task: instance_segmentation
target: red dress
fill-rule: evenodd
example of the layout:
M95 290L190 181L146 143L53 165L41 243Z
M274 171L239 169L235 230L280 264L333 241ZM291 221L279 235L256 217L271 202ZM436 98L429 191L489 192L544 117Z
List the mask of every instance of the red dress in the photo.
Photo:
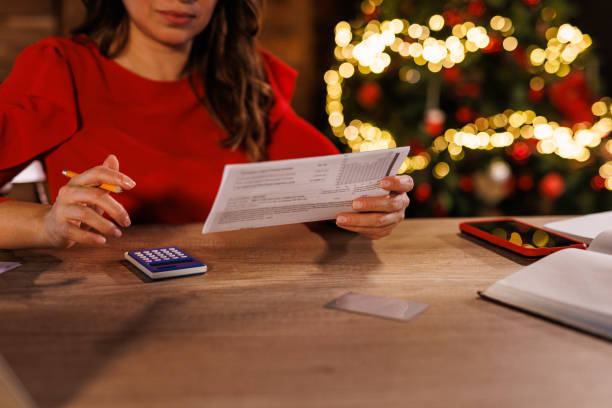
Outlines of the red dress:
M11 75L0 87L0 185L6 183L34 158L41 158L45 166L52 200L56 198L59 188L68 181L61 173L63 169L81 172L102 163L107 155L113 153L118 157L121 170L138 183L133 190L115 196L125 207L134 222L154 222L175 223L204 221L213 203L225 164L249 162L244 153L221 147L219 143L226 135L196 99L187 79L169 82L153 81L134 74L101 55L93 42L80 43L72 39L48 38L24 50L16 61ZM338 152L330 141L294 113L290 106L296 72L269 54L262 52L268 79L274 90L276 101L269 114L271 139L267 152L270 160L333 154Z

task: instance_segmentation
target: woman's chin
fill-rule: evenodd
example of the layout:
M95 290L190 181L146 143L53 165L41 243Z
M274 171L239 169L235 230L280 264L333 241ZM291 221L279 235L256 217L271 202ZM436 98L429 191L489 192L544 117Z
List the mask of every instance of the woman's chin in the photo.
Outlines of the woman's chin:
M174 48L180 48L186 46L190 46L195 34L188 32L184 30L171 29L167 29L162 32L155 35L155 40L167 46Z

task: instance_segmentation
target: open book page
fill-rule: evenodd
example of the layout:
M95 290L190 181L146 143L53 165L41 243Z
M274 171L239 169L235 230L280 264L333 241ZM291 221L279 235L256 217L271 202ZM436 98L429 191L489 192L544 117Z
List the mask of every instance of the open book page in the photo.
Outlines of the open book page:
M592 251L612 255L612 228L599 234L591 243L588 248L589 251Z
M570 248L552 254L499 281L486 290L483 295L514 306L608 337L612 337L612 256L602 253Z
M544 226L546 228L556 232L589 244L598 234L605 230L612 229L612 211L605 212L597 213L587 215L549 223Z
M397 174L409 151L409 146L391 149L298 159L243 164L225 165L222 181L213 206L202 231L204 233L333 219L341 212L352 212L352 200L361 196L383 196L389 192L380 188L378 181L384 177Z
M500 284L511 286L544 297L561 300L566 303L588 309L598 310L607 313L612 317L612 259L610 255L573 248L569 248L549 255L542 259L499 281Z

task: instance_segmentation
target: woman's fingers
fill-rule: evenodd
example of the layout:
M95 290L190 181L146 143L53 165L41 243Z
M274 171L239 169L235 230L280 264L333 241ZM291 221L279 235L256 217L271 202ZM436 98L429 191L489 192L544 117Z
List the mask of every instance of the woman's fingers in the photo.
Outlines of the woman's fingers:
M137 184L130 178L124 174L105 166L101 165L88 170L72 178L68 184L69 185L94 186L98 186L102 184L111 184L116 185L125 190L130 190Z
M113 220L118 224L126 227L131 224L128 213L123 206L110 195L108 191L96 187L105 184L110 184L118 186L124 190L130 190L135 186L135 182L125 174L119 172L119 163L117 157L110 154L101 165L88 170L79 175L72 177L70 181L61 188L54 204L45 216L43 231L44 238L51 246L70 247L77 243L101 245L106 242L106 237L120 237L122 233ZM104 213L108 214L111 219L104 218Z
M414 185L414 181L410 176L406 175L397 175L395 176L389 176L381 179L380 184L381 188L389 191L402 192L409 192L413 189Z
M378 213L340 213L337 217L336 222L338 226L345 228L349 227L356 228L356 227L374 229L378 228L379 229L394 226L404 219L404 215L403 210L394 212L386 213L376 212Z
M103 166L111 169L117 171L119 171L119 162L117 158L114 154L110 154L104 161L102 165Z
M392 225L381 228L365 227L347 226L339 225L340 227L349 231L355 232L368 238L373 239L378 239L382 238L391 234L394 228L397 224Z
M413 189L414 183L411 177L406 175L400 176L390 176L385 178L380 181L380 186L390 192L387 196L371 197L362 197L358 198L353 201L353 208L357 213L344 213L338 214L336 221L338 226L347 230L355 232L372 239L378 239L389 235L393 230L404 218L405 209L409 206L410 201L406 193Z
M122 234L120 230L112 222L98 214L95 210L87 206L76 204L70 204L65 207L62 215L69 221L77 221L81 223L81 226L86 225L107 236L120 237Z
M130 226L131 222L128 214L124 207L109 194L104 190L89 187L75 186L68 184L61 188L57 198L66 204L75 203L82 203L100 209L106 213L120 225L126 227Z
M353 207L356 211L365 212L395 212L404 210L409 206L410 201L406 193L392 193L387 196L369 197L364 197L358 198L353 201Z
M61 234L64 239L69 243L68 246L72 246L75 243L87 244L96 245L102 245L106 243L106 238L103 236L98 234L91 231L88 231L78 227L71 223L66 222L62 224L62 229Z

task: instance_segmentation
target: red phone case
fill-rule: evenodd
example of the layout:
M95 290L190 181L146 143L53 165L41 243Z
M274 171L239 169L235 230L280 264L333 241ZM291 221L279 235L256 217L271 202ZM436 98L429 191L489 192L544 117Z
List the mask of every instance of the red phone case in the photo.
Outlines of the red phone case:
M462 232L475 236L490 243L528 257L539 257L547 255L553 252L568 248L573 248L586 249L586 245L573 239L546 229L522 222L512 218L497 218L484 220L463 222L458 225ZM532 228L541 230L551 235L560 237L576 243L568 246L558 247L527 248L500 238L482 230L474 227L472 224L495 222L510 221Z

